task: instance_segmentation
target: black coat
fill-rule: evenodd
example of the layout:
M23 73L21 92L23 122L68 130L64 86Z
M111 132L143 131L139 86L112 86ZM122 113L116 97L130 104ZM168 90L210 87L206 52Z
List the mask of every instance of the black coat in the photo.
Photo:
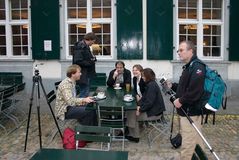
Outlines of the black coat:
M94 77L96 72L95 71L95 65L96 59L91 52L89 47L83 40L81 41L76 43L74 47L74 51L73 56L72 63L75 64L79 65L81 68L81 77L79 81L76 82L82 84L83 84L87 83L87 79L90 78Z
M142 97L139 102L140 110L140 112L146 112L148 117L152 116L156 116L164 112L165 110L165 106L163 98L161 92L160 88L157 83L156 81L150 81L146 83L146 87Z
M124 80L123 83L120 83L120 87L125 87L126 82L127 83L131 84L131 72L129 70L125 69L124 68L123 79ZM115 79L113 77L114 73L116 69L115 69L111 71L108 78L107 83L107 84L109 87L113 87L115 83Z
M190 62L183 66L183 70L178 84L173 84L173 88L172 89L176 91L176 97L179 98L179 102L182 104L182 107L186 112L189 116L201 115L202 113L200 99L204 92L205 69L204 65L200 63L193 63L193 65L190 65L193 60L197 59L197 56L193 56ZM177 109L178 114L181 116L185 116L181 110L182 109Z

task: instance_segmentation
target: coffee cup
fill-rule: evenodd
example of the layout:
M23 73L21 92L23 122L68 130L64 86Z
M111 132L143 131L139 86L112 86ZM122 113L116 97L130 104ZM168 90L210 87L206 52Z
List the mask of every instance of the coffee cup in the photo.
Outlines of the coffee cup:
M119 82L118 84L117 82L115 85L116 88L119 88L120 86Z
M96 95L98 96L96 97L101 99L105 97L105 93L104 92L100 92Z
M124 96L124 100L127 101L132 101L133 100L133 96L131 94L127 94Z

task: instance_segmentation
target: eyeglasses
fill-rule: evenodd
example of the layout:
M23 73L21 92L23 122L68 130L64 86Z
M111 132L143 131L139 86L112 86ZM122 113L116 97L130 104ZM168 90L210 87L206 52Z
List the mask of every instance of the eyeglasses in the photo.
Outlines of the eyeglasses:
M183 50L185 49L181 49L177 50L177 53L185 51Z

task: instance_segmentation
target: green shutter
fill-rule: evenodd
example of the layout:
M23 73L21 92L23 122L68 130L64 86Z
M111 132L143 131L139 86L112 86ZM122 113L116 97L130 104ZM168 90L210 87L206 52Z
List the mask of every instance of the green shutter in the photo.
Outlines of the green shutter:
M173 0L147 0L147 59L158 60L172 60L173 56Z
M33 59L59 59L60 55L60 36L59 26L60 28L59 21L59 1L57 0L31 0L31 16L32 38L32 51ZM44 40L49 40L51 41L52 49L51 51L44 51Z
M142 29L142 0L117 0L117 52L117 58L120 59L142 59L143 57L143 50Z
M239 5L239 1L237 0L230 0L230 17L229 38L229 61L238 61L239 59L239 51L238 47L239 37L239 30L238 32L239 24L238 18L239 14L239 8L238 10Z

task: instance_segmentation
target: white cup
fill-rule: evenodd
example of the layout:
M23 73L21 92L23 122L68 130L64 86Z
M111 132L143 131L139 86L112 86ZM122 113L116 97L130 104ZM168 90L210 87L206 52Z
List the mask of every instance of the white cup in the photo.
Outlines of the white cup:
M132 101L133 100L133 96L131 94L127 94L124 96L124 100L127 101Z
M118 84L117 82L115 85L116 88L119 88L120 86L119 82Z
M105 97L105 93L103 92L98 92L97 97L97 98L101 98L100 99Z

